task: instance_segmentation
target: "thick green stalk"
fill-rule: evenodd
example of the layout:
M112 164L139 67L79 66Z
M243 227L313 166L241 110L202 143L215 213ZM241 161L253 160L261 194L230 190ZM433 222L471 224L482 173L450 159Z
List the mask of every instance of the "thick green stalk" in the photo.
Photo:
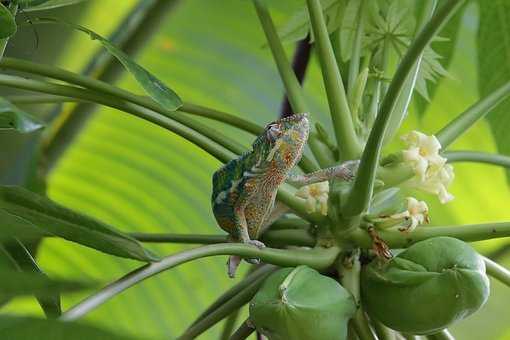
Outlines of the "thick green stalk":
M341 264L338 272L342 275L341 280L342 284L352 295L355 301L357 308L356 313L352 320L352 323L357 334L360 340L377 340L372 332L367 319L362 308L360 292L360 277L361 265L359 259L360 250L356 250L352 256L352 264L348 267Z
M455 226L420 227L411 232L389 231L379 231L378 235L387 243L390 248L405 248L417 242L434 237L445 236L453 237L468 242L472 242L497 238L510 237L510 222L504 222L500 223L491 223ZM352 241L359 246L363 248L370 248L372 244L372 240L366 231L361 229L356 229L350 236Z
M347 201L342 210L344 215L348 217L359 215L368 208L372 194L384 136L386 131L390 116L396 104L398 97L409 74L422 52L431 40L459 7L463 0L445 0L442 6L425 26L409 48L402 60L393 78L379 110L377 117L364 149L359 168L354 184Z
M280 76L282 80L287 93L287 97L294 113L305 113L309 112L300 83L286 55L269 12L266 6L262 0L253 0L256 11L270 48ZM301 167L307 172L318 170L318 167L310 160L305 158L300 161ZM310 134L309 140L315 142L316 137L315 134ZM312 148L313 155L317 155L317 150ZM323 161L319 155L318 160ZM310 143L311 147L315 144ZM327 164L321 164L322 167Z
M252 326L250 326L249 320L245 320L242 324L230 338L230 340L243 340L248 338L255 330Z
M446 158L447 158L448 162L473 162L490 164L505 167L510 169L510 157L498 154L492 154L483 152L467 151L452 151L450 152L446 152L441 155Z
M192 244L215 244L228 242L229 235L215 235L193 234L152 233L129 233L130 236L141 242L150 243L169 243ZM292 229L290 230L270 230L266 232L261 236L261 240L267 244L274 245L315 246L316 239L306 230Z
M443 151L444 150L471 127L475 122L484 117L496 106L504 100L510 95L510 81L509 81L494 91L490 94L473 105L454 119L439 131L435 134L442 146Z
M301 87L297 78L286 55L269 12L265 4L262 0L253 0L256 11L270 48L281 78L283 82L287 92L288 99L294 112L297 113L303 113L308 112L308 110Z
M155 275L184 263L206 257L221 255L238 255L242 257L253 258L260 258L263 262L270 263L281 266L289 266L306 265L316 269L324 269L330 266L335 260L339 253L339 248L335 247L329 248L319 248L311 250L287 250L267 248L260 249L254 246L236 243L226 243L220 244L208 245L184 251L164 258L160 261L145 265L136 269L87 298L70 309L62 315L61 319L65 321L77 320L112 298L129 288Z
M486 270L487 274L509 287L510 287L510 270L509 270L497 263L486 257L483 257L484 262L486 266Z
M307 0L308 7L312 29L314 35L323 78L327 95L335 134L340 154L341 160L357 159L361 152L361 146L355 131L344 86L329 37L322 10L319 0Z
M421 66L423 55L423 51L417 59L404 84L402 89L399 94L394 107L390 115L388 126L383 143L386 144L391 141L401 125L407 113L415 87L416 82ZM433 13L437 4L437 0L427 0L424 7L416 32L416 36L429 20Z
M219 339L222 340L229 340L234 331L235 325L239 316L241 309L242 308L239 308L231 313L228 317L224 322L224 325Z
M348 90L347 92L349 97L351 97L353 92L355 83L357 78L360 71L360 63L361 53L363 42L364 31L365 17L364 13L366 0L360 0L360 1L357 17L357 25L355 35L353 42L352 51L349 64L348 79Z

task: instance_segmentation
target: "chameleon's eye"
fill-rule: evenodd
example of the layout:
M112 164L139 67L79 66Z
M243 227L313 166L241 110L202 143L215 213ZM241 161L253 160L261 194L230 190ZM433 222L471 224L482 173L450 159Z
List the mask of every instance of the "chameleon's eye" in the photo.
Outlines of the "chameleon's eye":
M282 133L280 124L272 123L267 126L266 131L267 136L270 141L274 141L279 137L281 136L281 132Z

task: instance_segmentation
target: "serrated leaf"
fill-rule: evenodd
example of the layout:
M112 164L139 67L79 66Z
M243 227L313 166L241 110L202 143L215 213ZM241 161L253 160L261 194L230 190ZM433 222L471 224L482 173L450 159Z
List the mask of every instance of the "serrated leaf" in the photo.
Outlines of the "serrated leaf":
M79 323L58 321L54 320L46 320L37 318L29 317L0 316L0 338L12 340L25 340L29 339L48 340L67 340L71 339L82 340L124 340L135 339L130 337L118 335L100 329L95 327Z
M36 11L53 9L66 6L74 5L87 0L20 0L20 8L26 11Z
M45 233L57 236L95 249L108 254L145 261L153 261L158 259L146 249L134 239L99 221L61 206L45 197L34 193L20 187L6 186L0 186L0 208L11 214L28 221L39 228Z
M15 34L17 29L17 26L14 17L10 11L4 5L0 3L0 39L4 39L9 37Z
M0 130L15 130L22 133L27 133L35 131L40 129L44 127L44 124L35 118L21 110L8 101L0 97Z

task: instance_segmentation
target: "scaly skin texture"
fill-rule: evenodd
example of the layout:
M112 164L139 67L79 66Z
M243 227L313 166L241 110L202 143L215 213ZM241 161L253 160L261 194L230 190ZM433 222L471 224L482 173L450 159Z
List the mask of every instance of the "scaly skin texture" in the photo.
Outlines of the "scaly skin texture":
M295 183L304 185L326 180L336 177L346 179L352 178L354 163L323 169L307 175L290 175L291 170L301 158L309 133L309 123L307 114L296 114L268 124L265 129L264 133L257 137L252 146L252 150L229 162L213 174L212 210L219 226L231 235L232 242L241 242L263 247L263 243L257 240L262 230L268 223L273 208L278 187L287 179ZM240 259L232 256L229 260L229 275L233 276ZM250 262L257 262L252 258Z

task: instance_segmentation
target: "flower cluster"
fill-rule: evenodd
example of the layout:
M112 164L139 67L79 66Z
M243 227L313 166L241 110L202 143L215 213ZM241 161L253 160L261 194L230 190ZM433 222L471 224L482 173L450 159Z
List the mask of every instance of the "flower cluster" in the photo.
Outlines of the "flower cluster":
M321 182L301 187L296 193L295 195L306 200L306 205L305 205L307 213L319 212L323 215L327 215L328 211L329 181L323 181L325 182Z
M442 146L434 135L428 136L417 131L413 131L402 137L408 148L402 152L403 156L404 162L410 165L416 175L405 183L408 185L437 195L441 203L446 203L455 197L446 190L454 178L453 168L450 164L446 164L446 158L440 156L439 152Z

